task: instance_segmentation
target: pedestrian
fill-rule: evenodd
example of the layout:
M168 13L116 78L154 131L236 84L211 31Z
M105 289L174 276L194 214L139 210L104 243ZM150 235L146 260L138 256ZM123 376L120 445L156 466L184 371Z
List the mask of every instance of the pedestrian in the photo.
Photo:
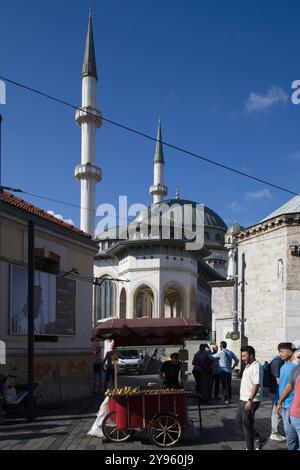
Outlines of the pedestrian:
M271 425L271 434L269 439L272 440L282 442L286 440L286 437L280 434L279 429L280 424L283 428L283 423L282 416L277 413L276 405L279 398L279 390L280 370L284 363L279 354L272 359L270 363L266 362L264 366L264 387L268 388L270 397L272 400Z
M220 366L219 361L220 363L220 358L215 356L218 351L218 347L216 344L212 344L211 347L212 355L210 356L212 360L212 392L214 389L214 399L218 399L219 398L220 378Z
M103 369L106 364L105 378L104 381L104 393L109 385L113 386L115 378L115 373L114 362L123 357L120 352L115 350L114 345L113 345L111 350L106 353L103 363Z
M299 375L299 366L293 362L293 353L296 349L292 343L281 343L278 347L280 356L285 362L280 371L279 394L280 397L277 404L277 413L282 414L284 426L287 439L288 450L298 450L299 446L298 436L296 428L293 425L291 421L291 406L292 408L295 392L295 385ZM297 418L298 410L298 395L297 393L295 404L292 411L294 416L292 416ZM297 352L297 357L300 356Z
M297 349L294 354L295 363L299 366L293 370L287 383L294 387L294 396L290 412L290 417L292 426L293 426L297 433L298 439L298 450L300 450L300 349Z
M162 365L160 372L160 378L163 379L164 383L164 387L169 388L178 388L179 386L179 377L180 367L179 354L177 353L172 353L170 356L170 360L165 361Z
M230 400L232 399L232 372L235 367L239 364L239 360L237 356L231 351L227 348L227 344L225 341L221 341L220 346L220 351L213 355L215 358L219 358L220 375L220 379L222 387L222 391L225 404L228 405Z
M200 344L199 351L195 354L192 362L193 368L192 372L196 382L196 386L195 389L196 393L200 394L202 402L206 402L209 401L211 391L212 373L212 362L210 349L208 348L206 344Z
M262 437L255 431L254 424L255 414L260 405L262 399L263 389L263 371L261 366L255 357L255 349L251 346L247 346L241 349L242 357L242 361L246 366L243 372L240 388L240 399L237 417L237 421L239 425L242 425L246 440L246 450L258 450L261 448L263 441ZM256 444L253 443L256 436Z

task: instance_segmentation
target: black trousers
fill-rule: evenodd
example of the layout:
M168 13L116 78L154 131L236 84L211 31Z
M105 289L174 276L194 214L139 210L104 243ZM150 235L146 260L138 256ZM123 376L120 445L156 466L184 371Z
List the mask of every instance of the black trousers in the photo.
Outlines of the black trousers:
M214 398L218 398L219 397L220 379L220 375L219 373L217 374L213 374L212 377L212 393L214 387Z
M195 389L196 393L200 393L200 386L201 376L201 372L197 370L193 370L192 373L195 379L196 384Z
M226 401L232 398L232 377L231 373L221 372L220 373L220 379L222 386L222 391L225 402Z
M211 397L212 379L212 372L209 370L204 370L200 371L196 370L193 370L193 374L196 382L196 386L195 388L197 393L201 394L201 399L204 403L209 401Z
M242 427L244 431L246 442L246 446L247 450L254 450L254 442L255 434L254 421L255 413L260 406L260 402L253 402L252 406L251 411L246 411L245 408L246 401L240 401L238 411L237 417L237 421L238 425Z

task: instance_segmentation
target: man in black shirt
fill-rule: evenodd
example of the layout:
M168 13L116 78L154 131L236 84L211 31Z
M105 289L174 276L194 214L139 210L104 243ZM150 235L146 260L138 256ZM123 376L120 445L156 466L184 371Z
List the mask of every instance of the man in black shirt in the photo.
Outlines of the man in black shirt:
M174 388L179 387L178 377L179 375L180 369L179 354L177 353L172 353L170 356L170 361L165 361L162 366L160 372L160 376L164 381L164 386L167 388Z

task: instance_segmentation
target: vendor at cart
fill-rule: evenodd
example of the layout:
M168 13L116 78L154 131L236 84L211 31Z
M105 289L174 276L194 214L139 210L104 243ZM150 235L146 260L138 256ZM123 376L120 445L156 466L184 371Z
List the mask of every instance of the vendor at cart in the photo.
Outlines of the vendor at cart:
M118 360L123 358L122 354L118 351L115 348L114 344L112 344L112 349L106 353L103 363L103 366L104 370L106 365L106 367L104 385L104 393L108 387L109 386L113 386L115 381L115 364Z
M177 388L180 386L179 383L180 363L179 358L179 354L177 353L172 353L170 356L170 360L165 361L162 365L160 372L160 378L163 379L163 383L164 387L169 388Z

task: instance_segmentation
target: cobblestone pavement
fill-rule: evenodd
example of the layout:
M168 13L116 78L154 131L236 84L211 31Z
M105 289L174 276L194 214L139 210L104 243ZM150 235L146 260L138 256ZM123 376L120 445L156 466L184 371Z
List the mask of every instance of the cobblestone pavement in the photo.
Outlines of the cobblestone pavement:
M0 450L131 450L142 449L149 450L156 449L148 440L145 434L136 434L134 439L122 444L109 443L97 438L86 435L93 423L100 404L100 398L95 396L91 398L69 403L59 409L38 409L38 416L33 423L28 423L24 418L8 417L0 424ZM198 450L243 450L245 446L243 434L235 422L238 398L238 380L234 380L234 396L233 403L228 406L224 405L222 400L214 400L207 404L202 404L203 431L199 433L199 438L192 442L183 442L176 449L185 450L189 449ZM267 396L256 414L256 426L258 431L268 438L270 434L270 425L271 403ZM286 450L286 444L267 440L263 450ZM132 384L155 379L157 377L144 377L136 378L122 377L123 383ZM189 408L189 418L196 420L198 415L197 406L192 402ZM196 428L199 423L195 422Z

